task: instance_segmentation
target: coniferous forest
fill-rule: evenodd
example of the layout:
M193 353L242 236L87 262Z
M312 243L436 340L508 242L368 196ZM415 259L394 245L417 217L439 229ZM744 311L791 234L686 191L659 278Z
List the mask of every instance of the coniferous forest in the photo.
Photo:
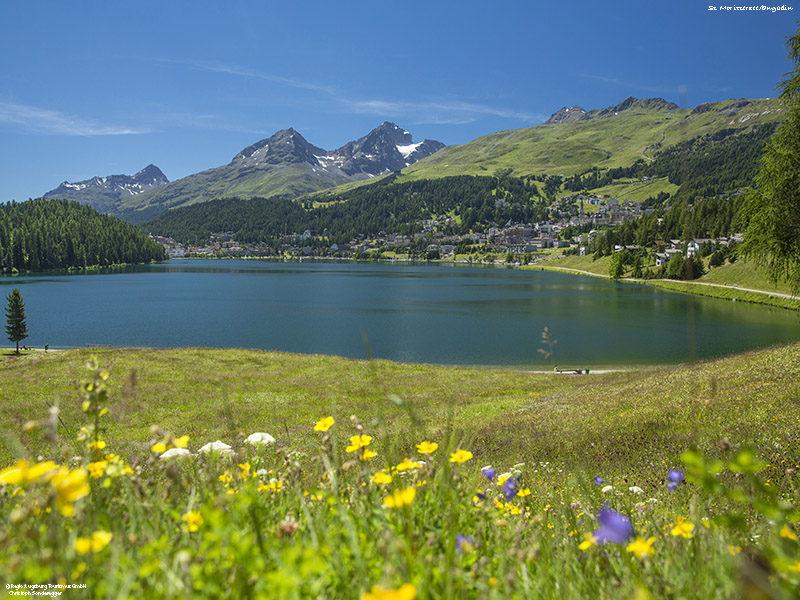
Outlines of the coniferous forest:
M547 217L549 210L532 179L500 175L496 177L460 176L396 183L393 175L371 185L354 189L331 198L329 202L316 205L283 199L221 199L171 210L158 218L141 225L143 229L158 235L168 235L184 243L195 243L206 239L213 231L232 231L238 240L245 242L269 241L285 232L319 231L328 230L331 241L346 242L359 234L375 234L381 231L409 234L422 230L417 221L445 214L458 217L460 223L454 232L482 231L488 223L522 222L539 220Z
M14 270L31 271L141 263L164 260L165 256L160 245L134 226L110 216L99 213L92 208L74 201L35 199L20 203L0 204L0 270L7 273Z

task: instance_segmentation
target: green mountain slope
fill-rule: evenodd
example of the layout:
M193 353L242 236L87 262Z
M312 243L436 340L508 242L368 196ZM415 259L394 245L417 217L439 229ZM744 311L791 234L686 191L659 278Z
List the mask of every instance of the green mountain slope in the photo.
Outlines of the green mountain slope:
M629 98L616 107L585 113L581 120L558 122L557 113L546 123L529 128L504 131L481 137L467 144L447 147L403 170L403 175L413 179L432 178L463 174L491 174L498 170L511 169L513 175L550 174L575 175L593 167L606 168L629 166L639 159L652 159L656 151L707 134L728 128L749 129L758 124L780 121L782 112L778 102L772 99L748 100L731 100L700 105L694 109L680 109L659 99L639 100Z

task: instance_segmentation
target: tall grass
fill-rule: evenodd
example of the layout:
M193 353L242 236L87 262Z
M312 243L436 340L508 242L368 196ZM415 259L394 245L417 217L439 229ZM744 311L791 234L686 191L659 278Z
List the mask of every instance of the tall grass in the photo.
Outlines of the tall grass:
M80 593L91 597L444 598L792 597L800 582L797 497L797 413L774 414L776 427L759 432L761 446L744 447L745 432L721 428L732 437L712 446L700 435L681 437L701 423L713 426L716 407L706 402L691 409L696 419L670 437L636 408L646 403L633 392L640 383L625 375L615 381L617 392L631 401L611 397L593 407L597 431L569 436L554 417L538 425L562 441L532 436L527 410L487 419L472 431L458 424L457 409L446 407L434 429L426 412L394 394L389 401L397 412L372 411L363 419L317 405L301 431L274 427L275 444L253 445L230 423L223 428L230 450L197 452L215 436L154 428L123 457L113 441L119 434L106 410L115 403L114 374L91 362L79 387L78 411L85 416L77 430L65 428L56 409L20 428L19 460L1 472L0 553L4 583L11 585L86 585ZM735 362L743 392L758 397L780 385L780 368L765 374L764 381L753 385L744 364L752 355ZM540 417L567 410L557 399L537 397L528 409ZM678 399L687 374L677 370L664 393ZM521 444L533 444L540 459L519 462L513 458ZM713 396L731 395L724 362ZM762 423L769 422L755 401L739 410ZM25 436L36 433L39 456L27 455ZM586 428L581 401L576 401L572 421ZM364 386L362 392L370 403L384 394ZM497 443L519 442L502 451L491 451L492 436ZM607 540L608 517L622 530ZM408 424L406 435L396 435L401 414ZM637 430L641 435L617 441L610 438ZM222 412L222 419L236 419L232 409ZM374 384L382 379L374 372L367 377Z

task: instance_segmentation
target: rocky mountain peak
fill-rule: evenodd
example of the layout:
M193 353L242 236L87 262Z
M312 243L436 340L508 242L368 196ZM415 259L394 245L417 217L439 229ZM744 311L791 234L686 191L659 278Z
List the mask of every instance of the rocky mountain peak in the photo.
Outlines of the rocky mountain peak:
M132 176L132 179L136 182L142 184L151 184L151 186L169 183L168 179L158 167L150 163L149 165Z
M287 129L280 130L268 138L261 140L239 152L231 161L231 165L238 164L245 164L256 165L261 164L300 163L305 162L314 164L316 160L315 155L325 154L325 151L312 145L299 133L291 127Z
M551 117L544 124L555 124L569 122L575 122L581 120L586 115L586 111L579 106L575 105L571 107L563 107L551 115Z

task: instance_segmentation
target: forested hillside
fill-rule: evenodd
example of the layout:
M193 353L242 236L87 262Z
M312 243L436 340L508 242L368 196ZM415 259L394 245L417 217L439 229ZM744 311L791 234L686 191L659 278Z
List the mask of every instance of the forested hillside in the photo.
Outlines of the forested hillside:
M346 242L360 234L375 234L381 231L408 234L421 230L420 220L446 215L454 218L454 232L482 231L490 223L527 222L545 219L550 212L533 179L504 176L496 177L463 176L396 183L393 175L370 186L360 187L336 197L336 201L321 205L276 199L222 199L172 210L158 218L142 225L144 230L154 234L170 236L184 243L206 240L211 232L232 231L237 240L244 242L268 241L280 235L308 230L319 233L327 229L331 242Z
M609 169L601 172L597 169L565 179L564 190L574 191L589 190L606 186L620 179L646 177L668 177L670 183L681 186L678 198L707 197L750 186L757 170L758 160L763 153L766 144L776 128L777 123L767 123L745 130L727 129L695 138L660 150L651 162L641 158L629 167Z
M74 267L78 268L126 263L143 263L165 259L162 247L133 225L99 213L92 208L74 201L36 199L20 203L0 204L0 269L4 272L10 272L15 269L33 271Z

